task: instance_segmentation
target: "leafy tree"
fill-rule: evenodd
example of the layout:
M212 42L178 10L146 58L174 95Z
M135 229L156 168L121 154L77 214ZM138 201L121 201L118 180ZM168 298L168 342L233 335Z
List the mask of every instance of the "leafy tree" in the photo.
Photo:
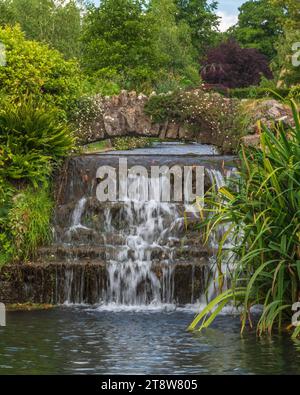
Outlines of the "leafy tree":
M239 9L238 24L230 30L231 35L240 43L245 47L257 49L268 57L268 59L272 59L276 54L276 50L275 46L278 39L283 33L282 20L284 16L283 9L270 3L270 0L250 0L243 4Z
M300 42L300 5L298 0L270 0L270 3L283 10L284 16L282 19L282 23L284 26L284 34L277 43L277 50L278 54L273 66L277 73L277 80L278 86L286 85L287 86L300 84L300 66L296 67L293 65L292 56L296 54L295 50L299 52L299 46L292 47L296 44Z
M299 30L300 18L300 8L299 1L297 0L269 0L270 4L274 5L282 9L283 11L284 18L282 18L282 22L287 26L291 28L291 27L298 28Z
M188 84L199 83L199 68L197 60L197 53L192 44L191 33L189 26L185 21L176 22L176 17L177 9L174 0L151 0L148 16L153 22L152 28L153 30L153 39L155 55L160 66L161 70L160 80L165 80L165 78L173 80L179 79L184 84Z
M202 70L202 76L205 81L211 84L219 84L231 88L247 87L253 85L258 85L263 75L268 79L272 79L272 73L269 67L267 58L256 49L241 48L237 42L231 39L215 48L210 50L207 55Z
M184 21L191 27L192 41L200 56L211 46L214 44L217 37L217 30L219 23L219 19L215 12L217 8L217 1L197 0L175 0L178 9L177 18L178 21Z
M11 25L20 24L28 39L40 41L48 44L54 48L60 50L67 58L78 57L80 53L81 15L82 1L71 0L67 1L63 0L0 0L0 24L4 26L7 24Z
M300 46L295 46L293 51L293 45L300 42L300 31L295 29L291 28L287 25L285 29L285 34L278 43L277 48L278 53L275 66L277 70L278 74L277 79L279 88L284 85L288 87L292 85L300 84L300 66L296 67L294 64L293 66L292 57L297 54L295 53L300 51ZM297 60L300 60L300 56L299 55Z
M84 20L83 35L82 39L83 43L83 65L87 71L93 73L97 72L100 77L106 76L108 72L111 77L116 77L127 82L129 88L140 86L152 80L156 64L154 53L151 26L151 20L146 16L145 9L146 3L142 0L102 0L99 7L91 6Z
M24 34L19 27L8 27L4 28L0 28L0 40L5 46L7 63L5 67L0 67L0 95L5 95L12 101L18 101L23 96L31 95L44 101L56 106L65 111L69 110L79 93L81 82L80 70L76 61L66 61L58 51L50 49L47 45L32 41L26 40Z

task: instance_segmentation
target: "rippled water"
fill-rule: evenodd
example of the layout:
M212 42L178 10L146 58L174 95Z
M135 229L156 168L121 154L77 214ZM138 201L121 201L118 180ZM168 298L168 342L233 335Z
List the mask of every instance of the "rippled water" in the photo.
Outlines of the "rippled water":
M211 329L207 330L205 334L195 334L184 331L194 315L190 312L182 311L161 312L157 311L147 312L136 312L132 311L120 312L98 311L86 308L61 308L50 311L8 313L6 328L0 328L0 374L264 374L300 374L300 344L291 341L287 336L257 339L252 333L240 338L238 318L227 316L220 317Z
M151 147L142 148L138 148L133 150L129 150L109 151L100 155L118 155L116 156L124 155L135 155L139 156L150 155L157 155L168 156L172 155L185 156L185 155L208 156L218 155L219 153L218 149L211 145L207 145L195 143L188 143L188 144L177 142L154 142Z

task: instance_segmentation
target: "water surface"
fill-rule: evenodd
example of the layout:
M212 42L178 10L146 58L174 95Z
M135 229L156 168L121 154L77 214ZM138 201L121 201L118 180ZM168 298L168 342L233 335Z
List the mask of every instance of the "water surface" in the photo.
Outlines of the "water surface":
M158 311L146 312L126 311L122 312L98 311L87 308L69 308L57 308L51 311L29 312L14 312L8 313L6 328L0 328L0 374L236 374L300 374L300 345L292 342L287 336L266 337L258 340L254 334L247 334L241 337L239 333L239 319L229 316L219 317L215 325L203 334L191 333L185 331L194 314L186 311L174 311L168 312Z
M123 155L148 156L156 155L167 156L173 155L178 156L186 156L190 155L201 156L210 156L219 155L219 151L217 147L209 145L194 143L167 142L166 142L154 142L150 147L140 148L129 150L108 151L100 155L115 155L119 156Z

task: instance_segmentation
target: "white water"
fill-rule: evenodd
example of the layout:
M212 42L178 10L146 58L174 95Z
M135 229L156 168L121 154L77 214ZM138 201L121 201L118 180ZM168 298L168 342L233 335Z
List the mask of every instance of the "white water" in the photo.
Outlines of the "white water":
M128 228L124 230L123 234L126 240L126 244L124 244L114 260L110 260L107 267L109 280L106 302L125 306L156 305L173 302L173 254L174 248L169 245L176 236L176 231L183 225L183 219L179 215L175 204L166 203L151 201L147 202L130 200L124 203L123 214L128 224ZM157 251L163 258L163 262L162 279L159 278L155 268L155 261L151 255Z
M105 233L114 234L125 241L123 245L116 245L113 254L107 254L107 290L105 295L101 295L102 303L99 310L125 311L129 310L138 311L156 311L160 310L172 311L177 307L174 298L174 253L176 248L180 248L180 233L184 226L184 219L179 210L179 206L174 203L143 199L143 180L140 186L140 199L126 199L121 210L120 221L125 221L124 228L119 229L114 228L111 209L107 207L104 213L104 222L101 226ZM206 304L207 299L211 300L218 290L218 278L220 273L216 266L216 255L211 257L212 276L206 295L195 295L194 300L199 299L197 304L186 306L184 309L197 311ZM89 229L81 224L87 201L84 197L78 201L72 216L72 221L68 232L73 233L79 229ZM220 171L207 169L208 175L213 183L219 188L223 187L228 179L231 175L230 171L224 177ZM213 250L217 249L220 238L227 228L222 226L211 238L211 246ZM73 280L72 271L67 274L65 294L67 301L71 300L71 285ZM221 272L226 273L227 263L221 267ZM82 301L82 294L75 298ZM155 189L156 182L150 186ZM84 290L80 289L80 295ZM159 258L155 257L158 253Z
M76 206L72 215L72 223L70 228L69 231L70 232L76 231L78 229L87 229L86 227L81 224L82 217L84 212L87 201L87 199L88 198L84 197L80 199L76 205Z

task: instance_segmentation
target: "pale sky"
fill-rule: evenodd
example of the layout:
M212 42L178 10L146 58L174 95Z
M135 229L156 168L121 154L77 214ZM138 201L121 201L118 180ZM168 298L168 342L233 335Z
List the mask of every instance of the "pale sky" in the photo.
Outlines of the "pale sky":
M222 31L226 31L229 27L235 24L236 24L237 20L238 12L238 8L246 1L244 0L219 0L219 4L218 15L222 18L220 26L220 30Z

